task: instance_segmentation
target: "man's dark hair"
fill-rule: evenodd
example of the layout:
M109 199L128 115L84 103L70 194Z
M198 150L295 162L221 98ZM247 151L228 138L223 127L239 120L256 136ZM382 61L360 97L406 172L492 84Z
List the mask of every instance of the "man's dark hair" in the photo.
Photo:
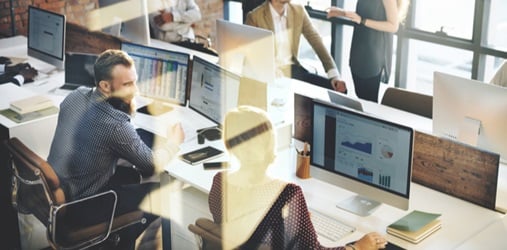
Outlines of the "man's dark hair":
M94 65L94 74L95 78L96 86L98 86L99 82L103 80L107 81L112 79L112 69L117 65L123 65L127 67L130 67L134 65L133 59L126 53L120 50L109 49L100 54L96 61Z

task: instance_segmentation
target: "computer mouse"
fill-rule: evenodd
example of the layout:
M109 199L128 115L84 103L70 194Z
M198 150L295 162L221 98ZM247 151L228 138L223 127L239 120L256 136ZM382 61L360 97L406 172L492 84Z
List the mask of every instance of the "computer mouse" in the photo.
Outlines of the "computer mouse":
M221 137L221 130L217 127L213 127L215 128L210 128L203 131L202 133L204 137L208 140L212 140L211 141L220 139Z

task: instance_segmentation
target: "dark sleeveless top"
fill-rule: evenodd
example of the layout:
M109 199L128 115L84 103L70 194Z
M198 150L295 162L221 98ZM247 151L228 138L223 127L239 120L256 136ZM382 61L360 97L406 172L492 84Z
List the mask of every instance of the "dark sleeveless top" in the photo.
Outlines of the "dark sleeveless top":
M393 33L379 31L359 25L354 28L350 53L350 64L351 72L359 77L366 78L372 77L382 73L381 78L382 82L387 83L389 79L391 69L393 48ZM379 21L386 21L387 19L382 0L358 0L356 7L356 13L363 18Z

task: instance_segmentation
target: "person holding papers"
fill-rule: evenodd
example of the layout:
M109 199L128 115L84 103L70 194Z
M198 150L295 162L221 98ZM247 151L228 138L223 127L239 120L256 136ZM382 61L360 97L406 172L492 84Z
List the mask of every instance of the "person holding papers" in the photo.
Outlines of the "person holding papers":
M250 249L258 249L264 247L268 249L327 249L319 243L316 232L313 226L301 187L293 183L288 183L270 176L266 172L269 166L274 162L276 155L275 131L265 111L251 106L241 106L228 112L224 120L223 133L224 143L231 156L239 166L238 170L230 172L220 172L215 175L209 195L209 206L214 222L222 225L222 244L225 249L241 248ZM376 249L384 248L387 242L380 234L373 232L365 235L355 243L332 249L353 250Z
M94 65L94 71L96 83L96 88L81 87L70 93L63 101L60 106L58 121L48 158L48 162L54 169L59 178L66 197L69 201L93 195L108 190L114 190L117 195L116 215L139 210L139 206L147 194L157 187L158 183L126 183L125 179L115 180L116 173L120 172L117 163L120 158L126 160L134 165L136 171L143 176L150 176L162 171L163 167L179 152L179 146L184 140L184 132L179 124L169 127L166 140L157 144L154 151L143 142L130 121L132 113L135 109L133 98L137 91L136 82L138 78L132 57L120 50L107 50L99 55ZM126 228L130 231L122 232L119 249L133 249L136 239L157 216L144 212L147 223ZM86 225L93 222L93 218L75 218L74 222ZM83 207L79 209L89 209L98 213L102 211L99 206L95 207Z
M176 43L179 42L191 41L195 40L195 36L192 24L202 19L201 18L201 14L199 6L195 2L194 0L152 0L148 1L149 7L150 10L157 7L162 7L156 12L150 14L150 25L156 38L164 41Z

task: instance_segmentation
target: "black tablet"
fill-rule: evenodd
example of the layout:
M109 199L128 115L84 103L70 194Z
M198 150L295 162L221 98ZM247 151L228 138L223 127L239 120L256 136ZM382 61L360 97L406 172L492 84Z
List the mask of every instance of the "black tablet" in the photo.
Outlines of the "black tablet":
M193 165L198 164L206 160L212 159L221 156L224 152L220 150L210 146L207 146L202 148L180 155L180 159L188 163Z

